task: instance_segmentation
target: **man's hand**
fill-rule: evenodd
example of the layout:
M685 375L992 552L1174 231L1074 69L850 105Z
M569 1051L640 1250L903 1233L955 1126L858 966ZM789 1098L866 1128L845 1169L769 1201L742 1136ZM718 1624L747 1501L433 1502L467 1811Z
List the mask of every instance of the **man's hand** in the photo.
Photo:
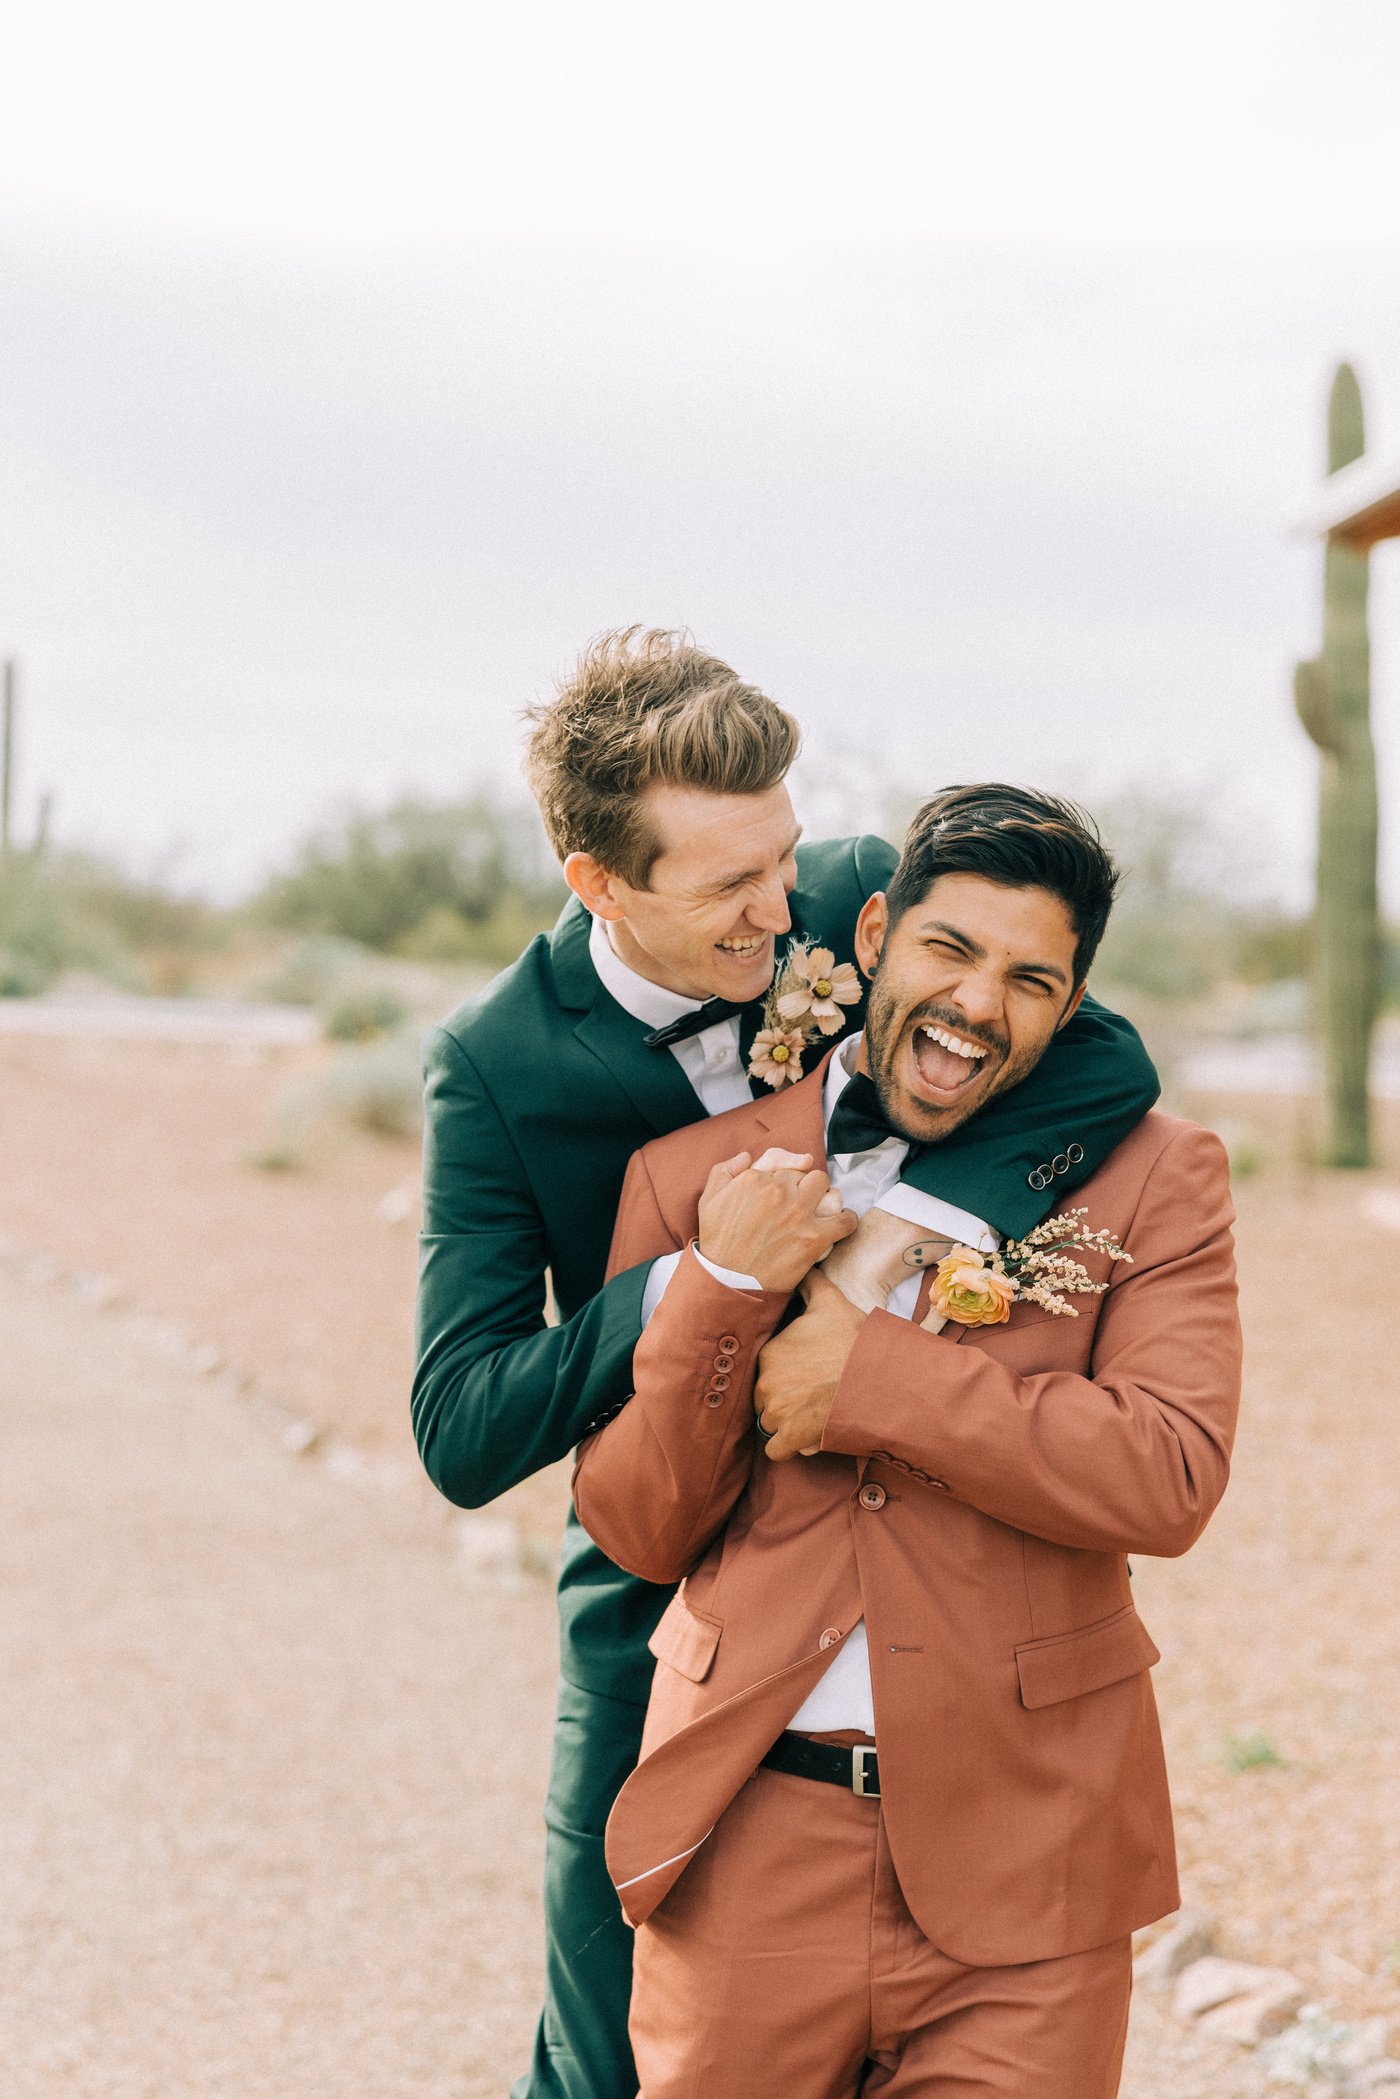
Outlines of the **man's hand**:
M820 1271L813 1271L802 1285L808 1310L766 1344L760 1354L754 1402L767 1456L774 1461L817 1453L840 1379L866 1315L852 1304Z
M811 1267L856 1228L856 1217L842 1208L824 1171L812 1169L812 1155L767 1154L755 1165L746 1151L712 1168L699 1204L699 1246L706 1258L718 1266L754 1276L765 1290L792 1291ZM770 1157L782 1160L780 1165L768 1164Z

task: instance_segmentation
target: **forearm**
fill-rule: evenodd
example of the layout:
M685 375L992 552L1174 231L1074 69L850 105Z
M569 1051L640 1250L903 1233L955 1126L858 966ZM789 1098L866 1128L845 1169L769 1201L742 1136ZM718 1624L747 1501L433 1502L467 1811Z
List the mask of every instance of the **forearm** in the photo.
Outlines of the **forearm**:
M1241 1347L1226 1158L1217 1137L1188 1127L1161 1152L1147 1176L1127 1238L1133 1265L1119 1272L1100 1305L1086 1365L1021 1374L973 1338L930 1333L880 1311L867 1318L844 1365L822 1445L856 1455L884 1454L942 1491L1007 1524L1066 1546L1170 1556L1185 1551L1203 1529L1226 1484L1240 1391ZM1030 1326L1020 1360L1034 1360L1040 1336L1052 1365L1062 1345L1054 1319Z
M578 1517L598 1545L619 1565L651 1582L675 1582L691 1569L727 1520L748 1478L754 1442L752 1395L758 1352L777 1325L789 1299L786 1292L734 1290L711 1276L689 1251L684 1256L633 1354L633 1396L618 1416L581 1446L572 1490Z
M413 1428L424 1466L441 1493L462 1507L479 1507L566 1455L610 1409L624 1402L632 1388L632 1355L641 1331L641 1299L649 1264L645 1263L613 1278L573 1319L552 1328L543 1322L543 1274L536 1276L533 1308L497 1298L476 1318L460 1314L434 1332L424 1308L435 1302L464 1303L429 1277L420 1295L419 1348L412 1403Z
M1016 1529L1071 1548L1176 1556L1196 1540L1225 1490L1237 1389L1228 1350L1222 1351L1217 1385L1183 1403L1127 1373L1089 1378L1059 1371L1023 1377L975 1347L957 1347L887 1314L872 1313L847 1364L823 1438L823 1449L889 1460L934 1492L943 1492Z

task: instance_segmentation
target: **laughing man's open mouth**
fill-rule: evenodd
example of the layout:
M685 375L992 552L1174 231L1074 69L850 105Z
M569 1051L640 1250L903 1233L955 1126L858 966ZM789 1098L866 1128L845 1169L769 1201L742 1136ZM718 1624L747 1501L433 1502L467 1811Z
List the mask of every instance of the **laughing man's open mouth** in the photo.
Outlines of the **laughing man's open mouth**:
M940 1092L955 1093L965 1089L981 1071L990 1052L988 1047L939 1023L926 1022L916 1025L913 1037L913 1054L920 1076L929 1087Z

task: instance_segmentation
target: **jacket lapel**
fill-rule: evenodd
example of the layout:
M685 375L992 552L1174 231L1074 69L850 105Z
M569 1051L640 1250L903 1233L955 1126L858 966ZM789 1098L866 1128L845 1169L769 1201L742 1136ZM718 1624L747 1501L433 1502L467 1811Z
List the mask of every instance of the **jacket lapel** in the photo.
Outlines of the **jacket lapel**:
M775 1093L765 1087L755 1107L754 1118L767 1133L773 1145L797 1153L810 1153L815 1161L826 1162L825 1124L823 1106L825 1072L832 1051L827 1051L817 1068L794 1086L786 1087Z
M667 1049L647 1049L644 1026L625 1011L602 986L589 954L590 918L575 899L565 909L551 936L551 959L560 1003L574 1019L574 1033L582 1045L602 1063L653 1130L662 1135L703 1118L705 1110L674 1056Z

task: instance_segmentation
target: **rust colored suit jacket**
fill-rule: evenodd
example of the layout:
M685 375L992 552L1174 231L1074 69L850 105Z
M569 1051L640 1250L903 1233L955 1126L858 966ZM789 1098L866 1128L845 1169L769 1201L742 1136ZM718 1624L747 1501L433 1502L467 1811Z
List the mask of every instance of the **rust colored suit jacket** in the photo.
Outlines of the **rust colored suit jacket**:
M1199 1537L1227 1482L1241 1359L1226 1158L1218 1138L1193 1124L1150 1113L1077 1195L1091 1228L1115 1231L1133 1262L1096 1270L1111 1286L1068 1319L1019 1303L1003 1327L928 1331L879 1311L867 1317L838 1388L818 1456L773 1464L756 1450L751 1399L758 1353L786 1310L786 1297L725 1288L688 1251L634 1354L635 1397L579 1454L573 1489L581 1522L620 1565L657 1583L685 1579L650 1643L658 1663L639 1766L622 1789L607 1827L607 1859L627 1917L636 1925L655 1908L863 1614L870 1648L884 1817L900 1883L918 1925L940 1951L972 1965L1017 1964L1089 1949L1164 1914L1178 1902L1168 1783L1148 1670L1160 1656L1132 1603L1127 1554L1180 1555ZM824 1156L821 1069L790 1090L648 1144L631 1161L611 1254L614 1269L690 1244L698 1228L698 1198L713 1162L770 1144Z

